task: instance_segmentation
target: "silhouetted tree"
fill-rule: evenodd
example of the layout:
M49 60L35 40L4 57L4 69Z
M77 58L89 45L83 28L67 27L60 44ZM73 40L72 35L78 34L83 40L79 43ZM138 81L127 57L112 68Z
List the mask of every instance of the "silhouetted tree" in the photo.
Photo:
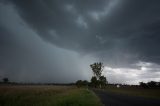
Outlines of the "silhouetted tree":
M7 78L3 78L3 82L6 83L10 82L9 81L9 79Z
M157 86L160 87L160 82L157 82Z
M147 83L148 86L152 88L157 86L157 83L155 81L151 81Z
M97 87L98 82L96 77L94 75L91 79L91 86L96 87Z
M82 80L78 80L76 83L77 88L78 87L81 87L82 85Z
M140 86L144 88L159 88L160 86L160 82L152 81L146 83L140 82Z
M99 81L99 82L102 87L106 86L107 82L107 81L106 77L102 76L100 76Z
M90 65L90 66L92 70L94 75L91 79L91 85L95 87L100 87L100 88L105 86L107 82L106 77L102 76L102 72L104 67L102 62L96 62L98 63L94 63Z
M92 69L94 76L98 79L99 79L102 73L103 69L104 68L103 63L99 62L95 63L90 65L90 66Z
M86 80L84 80L83 83L84 86L88 86L89 82Z
M87 80L81 81L83 80L79 80L76 82L76 86L79 87L87 87L88 85L88 81Z
M148 85L146 83L142 82L139 83L141 87L146 88L148 88Z

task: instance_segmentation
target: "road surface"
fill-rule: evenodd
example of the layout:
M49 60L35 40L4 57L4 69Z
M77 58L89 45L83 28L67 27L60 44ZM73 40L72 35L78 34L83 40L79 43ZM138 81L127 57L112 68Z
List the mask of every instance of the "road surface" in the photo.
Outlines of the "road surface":
M122 94L118 94L107 91L97 90L93 90L101 100L104 105L105 106L160 106L160 99L153 99L141 97L133 96L126 95Z

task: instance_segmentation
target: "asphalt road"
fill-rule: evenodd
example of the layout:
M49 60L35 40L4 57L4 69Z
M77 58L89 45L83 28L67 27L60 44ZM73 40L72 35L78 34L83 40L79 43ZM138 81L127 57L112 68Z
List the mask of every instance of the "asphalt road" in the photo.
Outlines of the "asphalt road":
M97 90L93 90L101 100L104 105L105 106L160 106L160 99L153 99L141 97L133 96L126 95L113 93L112 92L104 91Z

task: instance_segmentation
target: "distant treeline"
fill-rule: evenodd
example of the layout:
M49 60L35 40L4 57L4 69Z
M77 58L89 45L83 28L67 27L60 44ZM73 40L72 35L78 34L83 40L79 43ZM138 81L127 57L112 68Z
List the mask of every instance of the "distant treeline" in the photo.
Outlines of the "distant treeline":
M117 83L113 84L109 83L104 86L108 86L116 87L127 88L158 88L159 90L160 86L160 82L152 81L150 81L146 83L142 82L140 82L139 85L133 85L123 84ZM84 81L80 80L79 80L75 83L77 86L78 87L88 86L91 87L96 87L92 85L92 82L89 82L85 80Z
M10 82L8 78L3 78L3 80L4 81L0 82L0 85L60 85L65 86L76 85L78 87L96 87L94 83L94 80L93 82L91 79L91 82L89 82L86 80L79 80L75 82L71 83L30 83L14 82ZM142 82L140 82L139 85L130 85L117 83L115 84L107 83L99 82L95 82L97 84L98 83L99 83L104 86L101 86L104 88L106 86L115 86L115 88L118 84L118 86L123 88L127 87L138 88L160 88L160 82L152 81L150 81L146 83Z
M146 88L160 88L160 82L152 81L146 83L142 82L139 83L141 87Z
M64 86L75 85L75 83L27 83L15 82L11 82L3 83L5 82L0 82L0 85L63 85Z
M29 83L25 82L26 83L22 82L12 82L8 80L10 79L6 78L1 79L4 81L0 81L0 85L62 85L66 86L71 85L75 85L75 83L37 83L27 82Z

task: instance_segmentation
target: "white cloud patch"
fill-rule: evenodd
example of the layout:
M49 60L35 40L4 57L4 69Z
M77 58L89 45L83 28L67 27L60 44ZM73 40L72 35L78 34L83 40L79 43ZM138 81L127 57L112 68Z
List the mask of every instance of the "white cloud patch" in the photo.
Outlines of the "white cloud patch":
M160 71L160 69L156 67L160 67L160 65L158 65L158 66L153 63L143 62L138 62L140 63L135 64L141 67L139 68L114 68L107 66L104 67L104 71L103 74L107 76L108 81L111 83L118 83L135 84L139 84L139 82L144 81L142 82L152 81L150 80L156 81L160 81L159 75L160 77L160 72L155 71L155 69Z
M137 66L142 70L152 71L155 72L160 71L160 65L155 63L145 62L140 61L137 63L133 65Z

